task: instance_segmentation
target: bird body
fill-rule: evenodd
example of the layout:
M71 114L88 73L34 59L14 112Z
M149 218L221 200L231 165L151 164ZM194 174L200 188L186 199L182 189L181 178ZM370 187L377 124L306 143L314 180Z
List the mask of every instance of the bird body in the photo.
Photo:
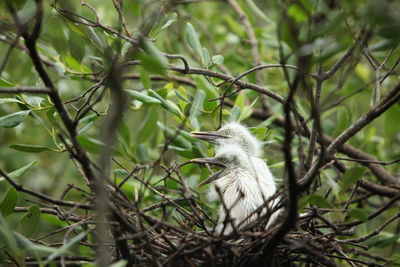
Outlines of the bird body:
M237 169L215 181L215 185L211 186L209 194L215 201L218 197L218 195L212 192L216 191L216 187L220 188L225 207L222 204L219 208L219 217L216 231L221 233L225 223L226 225L225 233L230 233L233 229L231 223L225 221L227 218L227 212L224 207L229 211L229 216L236 229L241 222L244 226L257 218L257 214L254 214L250 217L248 216L264 203L261 192L259 192L258 183L254 177L246 170L242 169Z
M229 233L233 230L232 223L235 227L240 226L244 226L253 221L260 215L265 213L267 209L273 208L278 200L268 201L276 192L276 186L272 175L267 165L258 156L260 152L261 144L243 125L236 123L229 123L216 132L192 132L193 136L210 142L214 143L216 147L216 153L213 158L203 159L196 159L192 162L200 162L220 165L224 165L225 169L213 175L202 184L213 182L208 192L208 198L211 200L219 199L218 190L221 194L223 203L219 209L219 217L217 229L215 229L219 232ZM258 213L254 212L267 201L268 203L267 207ZM274 213L270 218L268 225L278 216ZM226 222L227 216L231 219L231 223Z
M254 170L258 179L259 179L263 182L269 185L268 195L272 195L275 194L276 190L276 185L273 176L265 162L261 159L256 157L250 157L251 163L252 163L252 167Z

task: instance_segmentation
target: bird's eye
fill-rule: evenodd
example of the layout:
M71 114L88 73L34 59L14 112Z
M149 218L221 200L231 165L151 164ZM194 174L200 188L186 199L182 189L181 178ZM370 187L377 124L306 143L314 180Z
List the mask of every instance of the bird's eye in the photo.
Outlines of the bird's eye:
M230 134L230 129L226 129L225 132L225 134L228 134L226 135Z
M227 158L222 158L221 161L222 163L226 163L227 162Z

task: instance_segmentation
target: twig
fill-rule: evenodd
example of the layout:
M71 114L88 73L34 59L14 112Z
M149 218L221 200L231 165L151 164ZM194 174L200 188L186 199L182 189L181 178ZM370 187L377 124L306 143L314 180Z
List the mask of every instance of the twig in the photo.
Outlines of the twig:
M13 93L22 93L39 94L50 94L50 90L46 88L31 87L27 86L24 86L20 87L0 87L0 93L12 94Z
M383 161L378 161L363 159L347 158L339 157L335 157L335 159L340 160L356 162L363 163L367 163L383 165L389 165L394 164L400 162L400 158L392 161L387 162Z
M345 53L329 70L323 74L323 78L324 80L328 79L334 75L347 60L353 53L358 46L359 46L361 37L364 35L366 30L364 29L362 29L358 35L355 39L356 39L352 46L348 49Z
M64 201L52 198L46 195L26 188L19 184L18 184L11 179L6 172L1 169L0 170L0 174L18 191L20 191L36 197L54 204L65 206L73 207L77 207L90 210L94 208L93 206L85 204L77 203L78 202Z
M399 218L400 218L400 213L397 213L397 214L393 216L388 220L385 222L375 230L372 232L368 234L358 238L348 239L340 240L336 240L336 242L341 243L349 243L347 242L356 243L362 242L366 240L367 240L372 237L379 234L385 227L395 220Z

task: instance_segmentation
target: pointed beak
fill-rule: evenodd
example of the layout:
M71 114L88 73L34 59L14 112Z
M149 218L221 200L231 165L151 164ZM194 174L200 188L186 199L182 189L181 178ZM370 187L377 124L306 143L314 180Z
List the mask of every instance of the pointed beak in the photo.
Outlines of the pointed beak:
M198 187L206 185L222 177L221 176L221 175L224 170L219 170L219 171L215 173L210 176L205 180L196 186L198 186Z
M213 143L217 143L217 139L224 139L229 138L229 137L218 132L217 131L203 132L193 131L195 132L191 132L191 135L192 137L207 141Z
M188 162L195 163L210 164L225 168L226 168L226 166L214 158L196 158L191 160ZM224 170L219 170L219 171L213 174L205 180L199 184L198 183L198 187L208 184L222 177L220 176Z
M214 158L196 158L189 161L189 162L193 163L210 164L218 166L223 167L225 168L226 166L216 159Z

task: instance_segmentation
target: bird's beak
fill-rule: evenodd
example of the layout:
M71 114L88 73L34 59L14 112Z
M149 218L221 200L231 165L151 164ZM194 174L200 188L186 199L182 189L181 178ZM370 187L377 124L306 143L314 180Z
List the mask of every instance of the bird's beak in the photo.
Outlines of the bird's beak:
M190 133L192 137L207 141L212 143L216 143L216 140L222 138L228 138L228 136L222 134L216 131L205 132L201 132L195 131Z
M222 177L220 176L224 170L219 170L219 171L215 173L210 176L205 180L196 186L198 186L198 187L206 185Z
M222 167L227 167L218 160L214 158L196 158L188 161L192 163L193 163L210 164Z
M188 162L195 163L210 164L225 168L226 166L214 158L196 158L191 160ZM198 185L198 186L202 186L210 183L222 177L220 177L220 176L223 171L224 170L221 170L213 174L205 180L199 184Z

